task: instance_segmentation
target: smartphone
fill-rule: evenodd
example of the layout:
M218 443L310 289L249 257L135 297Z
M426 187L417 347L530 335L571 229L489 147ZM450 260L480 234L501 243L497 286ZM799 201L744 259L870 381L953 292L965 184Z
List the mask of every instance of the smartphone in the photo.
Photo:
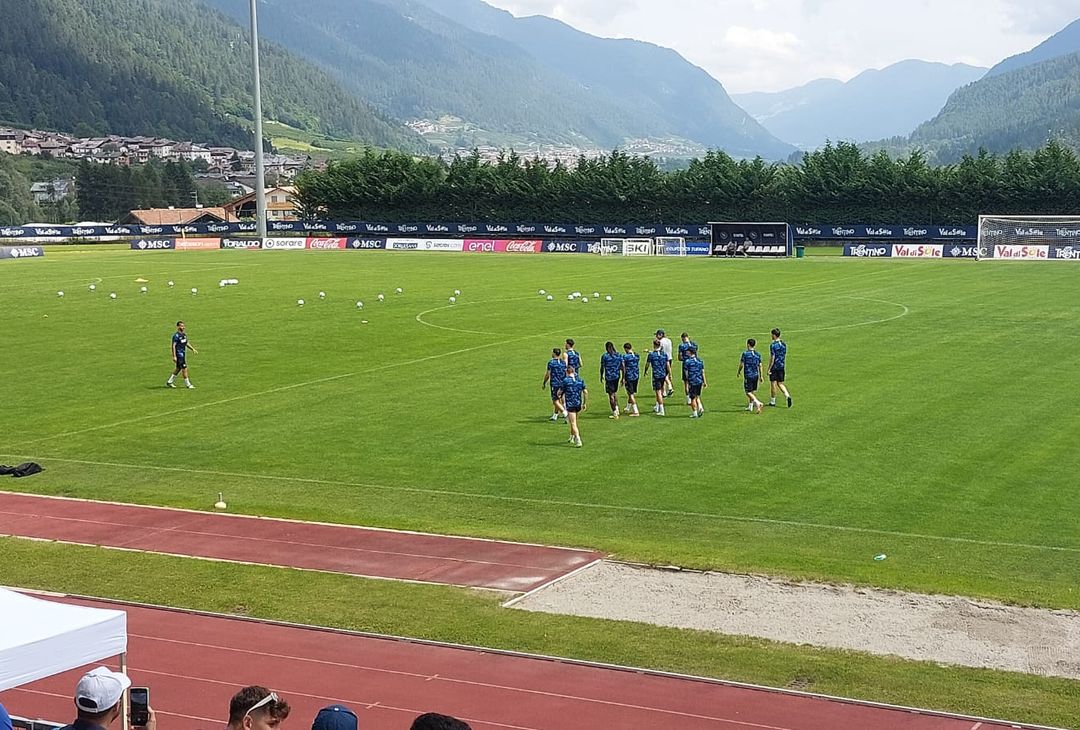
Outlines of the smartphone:
M139 727L145 727L149 721L149 687L136 687L134 686L130 688L129 700L130 706L130 721L132 726Z

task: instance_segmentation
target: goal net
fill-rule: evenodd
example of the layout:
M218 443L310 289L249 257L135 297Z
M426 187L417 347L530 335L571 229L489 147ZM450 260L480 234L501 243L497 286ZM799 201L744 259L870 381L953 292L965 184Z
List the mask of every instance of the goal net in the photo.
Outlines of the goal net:
M649 256L653 255L654 240L651 238L628 238L623 240L623 247L622 252L624 256Z
M655 255L660 256L687 256L687 250L686 241L684 237L657 237L655 244Z
M1080 260L1080 216L979 216L977 255L980 260Z

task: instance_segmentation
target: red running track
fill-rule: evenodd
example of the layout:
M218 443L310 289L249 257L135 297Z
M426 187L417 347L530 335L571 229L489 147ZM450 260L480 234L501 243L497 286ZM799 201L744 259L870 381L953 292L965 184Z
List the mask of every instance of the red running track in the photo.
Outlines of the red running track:
M129 668L135 685L148 685L161 730L191 730L224 726L229 698L241 685L263 683L285 697L294 708L285 730L306 730L319 707L337 702L356 710L361 730L404 730L420 712L437 711L463 718L476 730L612 730L1005 730L1013 726L856 705L837 701L725 685L714 682L414 642L83 599L61 598L64 602L128 610ZM0 694L0 701L15 715L67 721L71 717L73 688L81 672L71 672Z
M355 575L493 589L518 593L530 591L600 559L599 553L571 549L356 527L212 513L0 492L0 534L203 558L326 571Z

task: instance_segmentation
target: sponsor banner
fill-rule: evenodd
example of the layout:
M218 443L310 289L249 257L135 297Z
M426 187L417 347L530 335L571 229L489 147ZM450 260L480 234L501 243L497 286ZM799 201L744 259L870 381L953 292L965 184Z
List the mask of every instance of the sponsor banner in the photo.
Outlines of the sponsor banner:
M794 240L884 239L901 240L975 240L979 236L977 227L918 226L906 225L797 225L792 227Z
M1056 260L1063 260L1080 261L1080 244L1076 245L1060 246L1054 246L1050 247L1049 258Z
M173 250L177 247L175 239L167 238L140 238L131 242L130 246L132 250L138 250L142 251L151 250Z
M943 244L943 257L947 258L978 259L978 245L970 243L956 243L952 244Z
M540 240L514 240L500 239L496 240L482 239L464 239L463 244L463 251L473 253L541 253L544 243Z
M386 249L396 251L412 251L419 250L422 242L417 239L388 238L386 241Z
M649 256L653 253L652 249L653 245L651 241L624 241L622 247L622 253L627 256Z
M685 241L681 246L678 242L672 241L664 241L664 256L678 256L682 253L681 249L685 249L685 255L711 255L712 251L711 244L703 241Z
M460 252L464 250L464 241L459 239L402 238L387 238L386 245L387 250L413 250L443 252Z
M306 248L310 250L342 250L346 248L347 242L347 238L306 238Z
M549 240L542 243L541 250L546 253L588 253L589 242L585 241L559 240Z
M892 244L873 243L869 244L865 243L858 244L845 244L843 252L843 256L848 257L859 257L863 258L878 257L892 257Z
M1047 260L1050 256L1050 247L1043 245L1012 245L998 244L993 247L993 258L997 259L1016 260Z
M226 238L221 240L221 249L240 249L244 250L253 249L261 249L262 245L258 239L232 239Z
M387 240L384 238L349 238L346 248L350 250L382 250L387 248Z
M293 237L295 238L266 238L263 243L263 249L268 250L304 250L306 247L306 238Z
M944 254L944 246L940 244L895 244L893 247L892 257L897 258L943 258Z
M45 256L44 248L40 246L2 246L0 249L0 259L39 258Z
M270 232L302 232L307 230L306 226L306 222L294 221L267 221L267 230Z
M220 249L220 239L216 238L181 238L175 240L175 250L216 250Z

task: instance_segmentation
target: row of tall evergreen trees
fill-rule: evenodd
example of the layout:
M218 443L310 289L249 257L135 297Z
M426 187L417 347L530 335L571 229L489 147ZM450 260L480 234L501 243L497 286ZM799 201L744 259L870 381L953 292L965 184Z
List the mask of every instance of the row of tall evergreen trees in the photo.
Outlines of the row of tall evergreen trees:
M1080 160L1070 148L1053 141L1033 152L1014 151L1002 156L981 151L950 165L932 166L919 151L897 159L884 152L866 154L855 144L840 143L806 154L798 164L768 163L760 159L737 161L722 152L711 152L683 169L664 172L651 159L615 152L599 159L582 159L574 168L508 154L494 163L483 162L478 154L448 162L434 158L370 150L356 159L333 163L324 171L309 171L298 177L299 200L305 215L339 220L485 222L699 223L714 220L785 221L798 224L829 223L972 225L980 214L1080 214Z
M132 209L159 208L171 206L189 208L202 201L197 199L197 186L190 165L185 161L152 162L135 166L105 165L84 161L79 164L76 173L76 186L79 216L83 220L114 221L126 216Z

